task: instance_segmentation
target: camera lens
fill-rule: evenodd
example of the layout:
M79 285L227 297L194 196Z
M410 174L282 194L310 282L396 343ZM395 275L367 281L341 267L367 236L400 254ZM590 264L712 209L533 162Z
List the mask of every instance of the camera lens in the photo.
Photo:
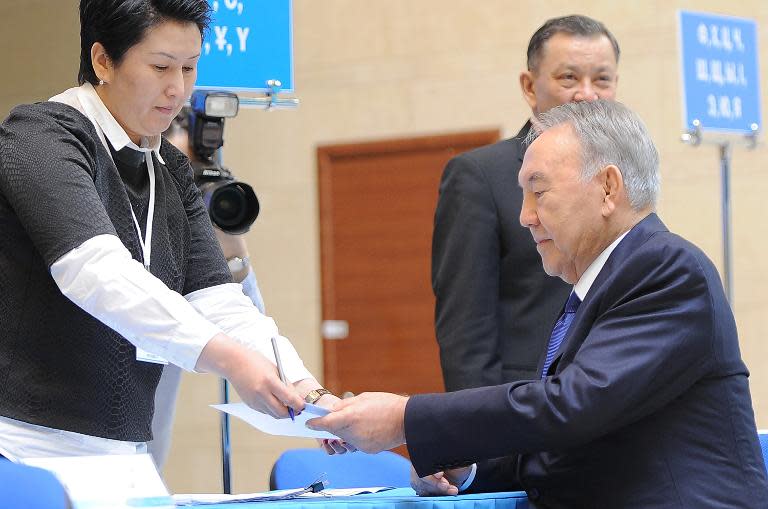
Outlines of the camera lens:
M232 227L243 221L247 208L247 201L244 193L240 187L236 185L230 185L219 189L212 195L210 212L215 222L224 227Z
M235 234L245 233L257 217L260 209L258 200L251 186L242 182L232 181L207 182L200 187L207 205L212 222L223 231Z
M196 162L193 166L193 172L194 181L200 191L211 220L214 225L226 233L236 234L246 233L259 214L260 208L258 199L252 187L246 183L234 179L228 170L210 161Z

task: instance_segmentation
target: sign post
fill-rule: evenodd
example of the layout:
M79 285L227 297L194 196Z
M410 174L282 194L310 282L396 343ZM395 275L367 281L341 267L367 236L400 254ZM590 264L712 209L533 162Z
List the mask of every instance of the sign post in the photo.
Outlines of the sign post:
M696 147L703 142L717 145L719 149L722 195L723 277L725 290L729 301L733 302L731 243L730 190L730 157L733 141L744 140L749 148L755 148L760 129L761 113L756 22L752 20L720 15L679 10L678 25L682 79L684 132L680 140Z

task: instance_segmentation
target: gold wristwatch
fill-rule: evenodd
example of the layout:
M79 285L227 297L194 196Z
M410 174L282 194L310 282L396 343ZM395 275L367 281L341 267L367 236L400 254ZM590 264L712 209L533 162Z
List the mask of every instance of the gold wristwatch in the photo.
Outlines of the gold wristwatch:
M320 389L315 389L309 392L305 398L305 402L308 403L313 404L319 400L323 396L327 394L333 394L329 390L322 388L318 388Z

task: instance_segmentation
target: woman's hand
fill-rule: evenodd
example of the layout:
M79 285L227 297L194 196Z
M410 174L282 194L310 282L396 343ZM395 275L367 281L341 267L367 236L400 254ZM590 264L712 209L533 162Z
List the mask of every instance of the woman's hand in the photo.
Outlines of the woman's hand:
M249 350L224 334L220 333L210 340L200 355L196 367L198 371L212 372L227 379L233 386L243 401L252 408L277 418L285 418L289 416L287 407L291 407L297 413L304 409L304 402L294 386L284 384L280 379L275 365L260 353Z

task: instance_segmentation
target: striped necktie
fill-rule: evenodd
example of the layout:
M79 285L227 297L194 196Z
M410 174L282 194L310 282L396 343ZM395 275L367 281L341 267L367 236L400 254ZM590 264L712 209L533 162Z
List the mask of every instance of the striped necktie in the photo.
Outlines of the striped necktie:
M542 370L541 379L546 378L547 372L554 359L571 324L581 301L574 291L572 291L565 305L564 311L557 321L553 329L548 345L545 362Z

